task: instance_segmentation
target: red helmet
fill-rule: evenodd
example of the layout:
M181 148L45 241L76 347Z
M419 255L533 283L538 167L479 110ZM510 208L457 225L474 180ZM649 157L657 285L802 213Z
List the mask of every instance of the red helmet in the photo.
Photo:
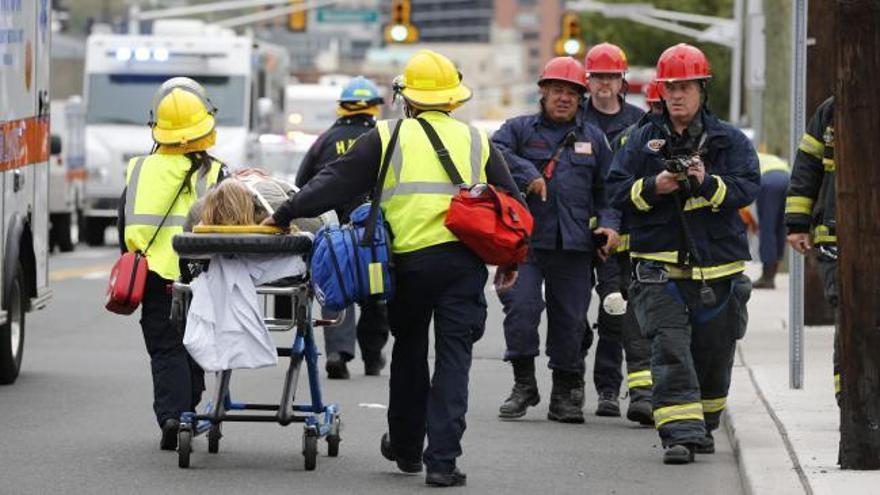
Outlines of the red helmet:
M584 64L587 73L625 73L628 69L628 65L626 56L622 49L614 44L606 43L602 43L591 48L586 55Z
M683 43L681 43L665 50L658 59L656 71L656 79L661 82L667 82L710 79L711 75L708 61L704 53L696 47Z
M651 103L660 102L662 97L662 86L660 82L653 78L650 83L645 86L646 103Z
M573 84L586 91L587 87L585 71L583 67L578 61L571 57L556 57L550 60L545 66L538 83L539 86L545 82L551 80L555 80L567 82Z

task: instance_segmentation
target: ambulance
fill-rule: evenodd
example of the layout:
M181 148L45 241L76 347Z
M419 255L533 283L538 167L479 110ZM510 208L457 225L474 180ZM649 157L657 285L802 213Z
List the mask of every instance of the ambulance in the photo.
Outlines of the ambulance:
M91 245L103 245L106 227L115 224L119 199L124 187L126 165L131 157L149 153L153 145L147 126L153 94L162 82L174 76L186 76L201 82L217 109L217 144L209 152L234 168L247 165L254 155L258 136L263 133L283 131L282 107L289 62L286 50L199 20L189 19L155 20L150 34L93 33L87 40L84 87L86 112L85 135L85 171L84 198L79 237Z
M50 0L0 0L0 188L2 192L0 211L2 240L0 244L0 363L0 384L12 384L18 377L23 358L26 312L44 308L51 296L48 281L48 169L51 150L50 141L49 47L50 43Z

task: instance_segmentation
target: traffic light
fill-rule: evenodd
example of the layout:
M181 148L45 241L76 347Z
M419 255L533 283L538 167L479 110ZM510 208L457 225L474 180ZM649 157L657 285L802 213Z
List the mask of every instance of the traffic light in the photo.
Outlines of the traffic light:
M554 46L554 51L557 56L567 56L582 57L585 53L585 44L582 38L582 35L579 15L573 12L567 12L562 17L560 37L556 39Z
M307 27L307 10L303 9L288 14L287 27L290 32L305 32ZM291 7L304 7L305 0L289 0Z
M418 41L418 29L410 22L411 6L411 0L392 0L389 23L384 27L384 38L387 43L413 43Z

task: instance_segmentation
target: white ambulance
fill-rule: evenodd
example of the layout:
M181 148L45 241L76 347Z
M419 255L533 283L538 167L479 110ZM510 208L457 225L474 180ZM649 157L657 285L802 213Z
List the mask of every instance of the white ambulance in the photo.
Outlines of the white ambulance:
M287 78L288 60L286 51L198 20L155 20L152 33L140 35L114 34L92 34L87 41L84 90L86 106L84 207L78 236L92 246L104 244L105 228L115 223L119 198L123 189L126 165L130 157L148 153L153 145L147 126L152 96L161 83L174 76L186 76L202 83L217 109L217 145L209 151L232 167L244 166L253 154L257 136L283 124L280 117L273 118L273 112L280 112L283 105L283 88Z
M44 307L51 296L48 286L48 162L50 154L49 121L50 106L49 79L50 2L46 0L0 0L0 186L2 190L0 238L0 353L0 384L11 384L17 377L22 363L26 312Z

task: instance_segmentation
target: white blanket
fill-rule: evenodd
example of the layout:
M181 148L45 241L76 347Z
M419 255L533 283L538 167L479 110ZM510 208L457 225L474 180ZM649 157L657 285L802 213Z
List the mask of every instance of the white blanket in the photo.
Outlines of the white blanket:
M211 258L209 270L198 277L191 283L192 295L183 342L190 355L207 371L244 368L251 369L277 365L277 352L264 321L255 286L287 277L305 274L307 267L301 255L250 255L216 255Z

